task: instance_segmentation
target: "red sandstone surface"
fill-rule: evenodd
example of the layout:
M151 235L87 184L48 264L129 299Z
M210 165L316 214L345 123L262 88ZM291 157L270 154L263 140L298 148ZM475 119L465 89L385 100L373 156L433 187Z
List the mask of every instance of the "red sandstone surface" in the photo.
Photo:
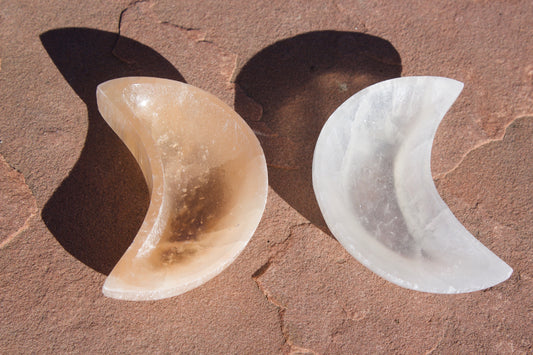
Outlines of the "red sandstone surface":
M465 353L532 353L533 331L532 266L533 204L533 3L529 1L358 1L354 0L298 1L58 1L0 0L0 341L1 353L224 353L240 354ZM102 81L126 75L149 75L181 80L212 92L238 111L257 132L269 163L269 198L263 219L249 245L231 266L208 283L181 296L154 302L123 302L103 297L102 282L137 232L146 211L149 197L142 175L132 156L96 111L95 88ZM379 80L408 75L439 75L463 81L466 88L440 125L433 149L432 170L440 194L467 229L515 270L509 280L485 291L459 295L433 295L402 289L381 279L353 259L327 231L312 194L310 171L313 147L320 128L336 106L357 91Z

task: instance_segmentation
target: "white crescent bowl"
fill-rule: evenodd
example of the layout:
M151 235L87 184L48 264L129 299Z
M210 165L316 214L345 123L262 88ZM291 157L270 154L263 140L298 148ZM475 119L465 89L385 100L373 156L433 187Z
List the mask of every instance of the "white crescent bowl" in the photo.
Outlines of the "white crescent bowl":
M323 127L316 145L313 160L313 186L319 205L329 229L350 254L371 270L387 280L405 288L434 293L461 293L485 289L506 280L512 274L512 269L471 235L455 217L438 194L431 175L430 163L432 143L440 122L463 88L463 83L447 78L423 76L398 78L381 82L361 90L346 101L334 112Z

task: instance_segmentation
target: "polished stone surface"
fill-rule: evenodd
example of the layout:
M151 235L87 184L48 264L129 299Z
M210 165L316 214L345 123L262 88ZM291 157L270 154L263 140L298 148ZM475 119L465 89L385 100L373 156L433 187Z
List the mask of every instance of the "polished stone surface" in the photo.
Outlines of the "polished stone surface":
M463 83L448 78L415 76L387 80L373 85L359 92L347 100L333 113L324 126L318 139L313 160L313 184L319 205L330 230L352 256L380 276L402 287L432 293L461 293L482 290L506 280L513 270L471 235L455 217L438 194L432 178L430 165L433 140L439 124L463 88Z
M146 216L134 240L108 277L103 288L104 294L110 297L129 300L153 300L175 296L203 284L226 268L246 246L258 225L265 207L267 192L267 171L264 154L255 135L238 114L214 96L202 90L182 82L150 77L127 77L108 81L99 85L96 92L99 111L132 153L144 174L151 198Z

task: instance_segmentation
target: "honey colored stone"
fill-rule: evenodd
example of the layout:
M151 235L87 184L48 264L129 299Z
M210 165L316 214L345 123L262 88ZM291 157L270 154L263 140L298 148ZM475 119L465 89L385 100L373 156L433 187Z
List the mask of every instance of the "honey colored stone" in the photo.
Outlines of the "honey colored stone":
M106 280L102 292L109 297L128 300L154 300L178 295L200 285L215 276L231 263L244 248L256 229L265 207L267 191L267 172L264 154L255 135L238 114L213 95L190 85L165 79L142 77L127 77L108 81L99 85L97 89L98 108L104 118L131 151L143 171L151 196L150 205L145 218L133 242Z

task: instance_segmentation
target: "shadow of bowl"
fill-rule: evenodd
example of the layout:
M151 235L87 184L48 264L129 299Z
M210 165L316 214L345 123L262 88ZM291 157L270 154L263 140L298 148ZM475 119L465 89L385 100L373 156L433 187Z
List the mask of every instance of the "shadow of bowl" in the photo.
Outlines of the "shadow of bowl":
M316 201L312 185L312 164L314 148L321 129L327 119L340 104L360 90L377 82L400 76L402 69L400 55L389 42L378 37L355 32L320 31L307 33L280 41L260 51L245 65L236 78L237 89L235 99L235 109L255 131L263 147L267 161L270 185L280 196L308 220L324 231L329 233Z
M68 176L52 195L43 208L42 218L50 231L62 246L73 256L98 272L108 275L131 243L143 221L149 202L148 190L139 166L126 147L101 117L96 107L96 86L102 82L115 78L127 76L155 76L184 82L183 78L173 65L151 48L133 40L108 32L85 28L62 28L49 31L40 35L41 42L56 66L72 88L87 105L88 115L88 128L85 144L78 160Z

